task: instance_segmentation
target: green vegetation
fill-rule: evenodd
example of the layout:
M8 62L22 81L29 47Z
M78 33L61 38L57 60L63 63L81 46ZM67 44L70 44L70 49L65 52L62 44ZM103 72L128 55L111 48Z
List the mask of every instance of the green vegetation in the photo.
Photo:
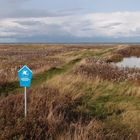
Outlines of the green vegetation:
M51 68L47 71L45 71L41 73L34 75L32 81L32 86L40 85L41 84L45 81L46 81L56 75L62 74L73 67L73 65L77 63L77 62L81 60L79 59L75 59L71 61L67 64L66 64L60 68L55 67ZM20 90L19 85L19 81L14 81L16 82L6 83L6 84L1 86L0 89L0 95L2 95L7 96L9 92L10 93L13 93L13 90L15 93L16 89L18 91Z
M40 74L35 75L32 80L33 87L35 85L37 85L41 84L45 81L46 81L51 78L57 75L62 74L73 67L73 65L77 63L80 59L76 59L74 60L73 60L67 64L59 68L55 67L51 68L51 69Z

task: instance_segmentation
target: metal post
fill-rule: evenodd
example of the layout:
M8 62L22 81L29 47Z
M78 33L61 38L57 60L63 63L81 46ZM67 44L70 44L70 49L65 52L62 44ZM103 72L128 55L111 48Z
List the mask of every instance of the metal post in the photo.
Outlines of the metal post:
M27 115L27 98L26 87L24 87L24 94L25 106L25 118Z

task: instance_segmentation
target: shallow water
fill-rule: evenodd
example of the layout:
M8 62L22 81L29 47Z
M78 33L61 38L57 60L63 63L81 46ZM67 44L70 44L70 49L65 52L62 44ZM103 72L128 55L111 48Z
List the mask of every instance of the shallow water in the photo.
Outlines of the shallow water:
M129 58L124 58L123 61L117 63L115 64L119 67L125 67L136 68L140 68L140 58L136 57L131 57Z

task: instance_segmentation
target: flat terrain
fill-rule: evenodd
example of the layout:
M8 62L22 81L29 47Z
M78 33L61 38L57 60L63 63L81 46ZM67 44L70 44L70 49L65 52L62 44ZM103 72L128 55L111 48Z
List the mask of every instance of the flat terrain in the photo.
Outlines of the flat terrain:
M128 139L135 140L140 138L140 68L120 68L112 64L120 61L124 58L133 56L140 57L140 45L78 45L73 44L69 45L29 44L12 44L10 45L0 45L0 126L0 140L78 140L119 140L123 139L130 140ZM28 98L28 114L27 118L24 118L24 101L23 88L20 88L17 76L17 72L23 65L27 65L33 72L33 76L31 88L27 90Z

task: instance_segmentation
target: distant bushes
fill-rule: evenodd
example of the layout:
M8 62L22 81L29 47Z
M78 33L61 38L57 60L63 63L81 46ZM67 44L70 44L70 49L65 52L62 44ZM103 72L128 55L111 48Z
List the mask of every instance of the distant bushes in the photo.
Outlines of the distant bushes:
M128 57L133 56L140 57L140 47L138 46L129 46L131 47L126 47L118 50L116 53L122 55L124 57Z
M112 54L112 55L106 58L106 62L108 63L113 62L119 62L123 60L123 56L120 54Z
M117 50L113 51L113 53L109 56L107 56L105 60L107 61L105 62L117 62L122 61L124 57L130 57L135 56L136 57L140 57L140 47L138 46L133 46L135 45L127 47L120 48Z

